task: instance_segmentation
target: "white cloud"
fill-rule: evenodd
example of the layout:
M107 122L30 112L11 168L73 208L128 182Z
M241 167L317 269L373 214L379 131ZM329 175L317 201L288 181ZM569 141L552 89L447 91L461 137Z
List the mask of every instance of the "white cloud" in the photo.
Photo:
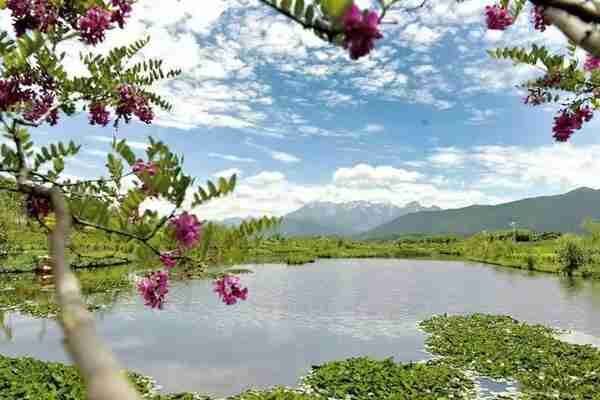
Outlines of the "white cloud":
M254 143L248 138L245 143L249 146L256 148L268 154L274 160L286 163L296 163L301 161L300 158L292 154L280 151L274 150L266 146L259 145Z
M493 119L498 115L498 111L490 109L482 109L472 108L468 110L472 114L466 122L473 125L482 125L489 122Z
M367 124L366 128L365 126L365 131L369 133L378 133L383 131L384 130L384 126L380 124L370 123L372 124Z
M289 153L282 152L278 151L272 151L270 154L273 159L279 161L286 163L296 163L301 161L301 159Z
M423 175L417 172L400 169L389 166L380 166L374 167L367 164L359 164L350 168L340 168L333 174L333 182L342 186L388 186L406 182L414 182L423 177Z
M220 171L217 172L212 175L215 178L219 178L221 177L229 179L231 176L235 174L239 178L242 173L242 170L238 168L229 168L231 169L227 169Z
M581 186L598 187L597 178L600 174L600 145L588 145L578 147L568 143L563 143L537 147L488 145L484 146L478 146L466 149L450 148L439 148L429 159L434 167L444 168L448 166L456 167L460 166L468 168L469 174L473 181L473 187L503 189L548 188L556 190L567 190Z
M100 150L94 149L84 149L84 153L94 156L101 157L106 157L108 154L108 152Z
M214 158L218 158L229 161L234 162L248 163L252 163L256 162L256 160L252 158L241 157L234 155L217 153L211 152L212 153L208 153L208 157Z
M141 150L145 150L149 147L148 143L127 140L127 144L133 149ZM109 144L113 142L113 137L105 136L89 135L91 136L86 136L86 139L92 140L105 143L109 143ZM121 138L117 138L118 141Z
M335 171L331 182L323 185L307 185L290 182L285 175L277 171L266 171L239 181L234 193L227 197L213 201L194 210L200 217L218 220L231 217L239 217L271 215L281 216L301 207L307 203L315 201L329 201L337 203L356 200L365 200L377 202L389 202L402 206L409 202L417 200L426 205L436 204L445 208L452 208L477 203L497 203L503 199L493 196L489 196L478 190L466 188L452 189L443 189L438 186L440 179L435 177L432 181L415 181L415 177L422 175L389 167L375 167L367 165L358 165L351 168L341 168ZM364 179L367 175L376 179Z
M428 157L427 160L431 163L438 166L447 167L456 167L461 166L465 163L466 159L466 155L464 151L460 149L453 147L447 147L443 148L437 148L434 154Z

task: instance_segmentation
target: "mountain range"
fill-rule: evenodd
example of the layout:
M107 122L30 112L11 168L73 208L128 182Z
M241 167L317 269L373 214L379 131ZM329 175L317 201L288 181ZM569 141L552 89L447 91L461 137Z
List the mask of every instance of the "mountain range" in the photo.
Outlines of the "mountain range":
M404 207L399 207L390 203L382 203L363 201L353 201L344 203L322 202L313 202L305 205L299 209L284 216L282 224L277 230L280 234L288 236L307 236L328 235L351 236L359 234L391 221L398 217L411 213L441 210L437 206L425 207L416 202L407 203ZM232 218L220 222L229 226L237 226L244 220L240 218Z
M418 212L402 216L368 231L361 236L362 238L377 239L391 238L407 234L437 234L452 233L466 235L472 234L485 230L501 230L510 229L511 222L515 222L517 227L531 229L536 231L583 232L582 224L586 218L600 219L600 190L583 187L564 194L529 198L497 205L475 205L463 208L425 212Z
M307 204L301 208L284 216L283 221L277 232L287 236L309 236L326 235L351 236L363 239L389 239L410 234L453 234L468 235L483 231L504 230L509 229L513 221L518 228L539 231L572 232L578 233L583 231L582 224L586 218L600 219L600 190L583 187L558 195L534 197L496 205L474 205L462 208L441 210L438 206L425 207L416 202L412 202L400 207L387 203L375 203L364 201L356 201L343 203L315 202ZM237 225L243 220L238 218L222 221L228 225Z

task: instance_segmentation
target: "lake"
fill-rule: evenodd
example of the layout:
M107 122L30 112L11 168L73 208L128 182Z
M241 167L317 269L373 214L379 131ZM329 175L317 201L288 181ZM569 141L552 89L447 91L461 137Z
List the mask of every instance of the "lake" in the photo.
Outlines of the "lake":
M250 265L254 273L241 275L243 286L249 286L249 300L229 307L219 302L209 281L174 282L163 312L146 309L137 295L125 296L108 310L97 312L98 329L126 367L155 378L166 392L196 391L219 396L235 394L249 387L263 388L275 385L295 386L311 365L362 355L380 358L392 356L398 361L421 360L429 358L423 347L425 335L417 329L417 322L436 314L458 314L478 312L510 315L520 320L573 330L581 337L600 338L600 282L567 279L556 276L455 261L361 259L357 260L320 260L313 264L295 267L280 265ZM9 339L0 332L0 354L12 356L25 355L51 361L67 361L61 342L62 334L54 321L9 314L4 321L12 329L13 338Z

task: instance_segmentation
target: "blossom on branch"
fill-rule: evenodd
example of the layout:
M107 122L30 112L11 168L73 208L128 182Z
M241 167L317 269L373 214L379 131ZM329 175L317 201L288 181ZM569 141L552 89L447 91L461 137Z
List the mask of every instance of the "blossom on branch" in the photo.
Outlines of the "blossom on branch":
M581 129L583 122L587 122L591 120L593 116L592 110L588 107L582 107L574 111L572 111L567 109L562 111L559 115L554 118L553 136L557 142L565 142L569 140L575 130Z
M107 110L105 105L101 103L95 103L90 106L89 115L89 120L91 125L97 125L106 126L109 122L109 118L110 114Z
M45 121L52 125L56 125L58 121L58 110L54 106L55 97L54 94L46 92L32 102L30 110L23 115L26 120L35 123L39 123Z
M492 6L486 6L485 9L486 18L486 22L488 29L493 30L505 30L509 26L513 24L514 20L512 16L509 13L507 9L498 5L494 5Z
M227 275L213 282L214 292L216 292L225 304L230 305L234 305L238 300L247 300L248 288L240 288L240 282L239 277L235 276Z
M132 114L138 117L143 122L150 124L154 118L154 114L146 98L136 93L130 85L122 85L118 88L119 96L119 104L116 109L117 121L121 118L123 118L127 124L131 119Z
M176 217L171 220L171 225L175 230L175 239L183 246L189 248L193 247L197 243L201 236L201 232L202 224L200 223L195 215L185 212Z
M138 287L139 292L145 300L145 305L154 308L162 309L165 298L168 292L169 280L168 272L164 271L156 271L149 274L139 282Z
M592 55L588 53L583 67L585 71L592 71L597 69L600 68L600 58Z
M383 36L378 28L379 22L379 16L377 12L373 11L366 11L362 12L354 3L351 8L347 11L342 20L345 36L343 45L345 49L349 49L351 59L355 60L367 55L374 49L375 44L375 40L381 39Z
M91 45L95 45L101 42L105 39L105 32L112 27L111 24L111 13L103 8L95 6L87 10L86 14L79 19L78 28L84 42Z
M177 263L175 259L173 258L175 254L172 252L164 252L166 253L161 253L159 258L160 258L161 263L168 269L175 267Z

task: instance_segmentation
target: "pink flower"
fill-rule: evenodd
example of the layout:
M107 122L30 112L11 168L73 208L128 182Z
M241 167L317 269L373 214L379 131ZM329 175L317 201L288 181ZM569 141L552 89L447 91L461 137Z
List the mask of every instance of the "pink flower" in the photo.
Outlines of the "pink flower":
M6 4L7 8L11 10L13 18L22 18L28 16L30 11L33 7L32 8L31 0L8 0Z
M344 48L350 50L350 57L354 60L358 59L368 54L373 50L375 41L384 37L378 29L379 20L379 16L377 12L371 11L364 13L354 4L346 13L343 18L343 23L345 36L344 41Z
M94 103L90 108L90 112L89 119L91 125L97 125L106 126L109 121L109 113L104 105L100 103Z
M534 25L534 29L544 32L546 29L547 25L544 19L543 12L543 7L535 5L532 9L532 17Z
M117 118L123 118L127 124L131 119L131 114L135 115L143 122L150 124L154 117L153 111L144 97L136 94L131 86L127 85L122 85L118 88L119 92L120 102L116 109Z
M111 0L111 4L118 9L113 11L112 12L111 17L111 21L117 23L121 29L125 24L125 19L129 17L132 9L132 0Z
M146 168L146 165L142 159L137 159L132 168L132 171L136 174L140 174L144 172Z
M56 8L46 0L8 0L6 6L12 12L13 22L13 26L17 36L21 36L28 30L38 30L42 32L46 32L58 21L58 13Z
M224 303L228 305L232 305L236 303L238 299L243 300L247 300L248 288L241 289L239 277L227 275L213 282L214 292L217 293Z
M9 110L12 106L20 102L29 101L32 97L34 93L30 90L23 90L20 85L21 85L21 81L14 79L8 80L0 80L0 111L5 111Z
M162 262L165 267L169 269L175 267L177 263L175 259L171 258L175 255L171 252L167 252L169 253L161 253L160 257L160 261Z
M600 68L600 58L592 55L591 54L587 54L583 69L587 71L592 71L596 69Z
M560 115L554 118L553 136L557 142L567 142L575 131L581 129L583 122L589 122L593 116L592 110L588 107L583 107L574 112L570 110L563 110Z
M200 223L195 215L185 212L171 220L171 225L174 227L176 240L180 242L180 244L188 248L193 247L200 238L202 224Z
M101 42L105 39L105 31L111 28L111 13L105 9L95 6L87 10L87 13L78 20L78 28L83 39L88 44L95 45Z
M50 93L43 93L41 97L33 101L31 109L23 115L26 120L32 122L37 123L41 123L40 119L45 116L44 120L51 125L56 125L58 121L58 111L56 108L52 109L54 102L55 96Z
M145 174L143 173L148 173L148 175L153 176L157 175L159 170L159 166L155 163L152 162L146 163L141 159L137 159L132 168L132 170L135 174L139 176Z
M513 17L509 14L508 10L498 5L492 6L486 6L485 9L486 18L486 22L488 29L493 30L504 30L514 22Z
M38 29L42 32L47 32L54 25L55 25L58 19L58 13L55 7L47 0L34 0L34 6L33 13L35 18L39 21L39 25Z
M152 308L157 308L162 309L165 298L168 292L169 280L168 272L164 271L157 271L149 274L139 282L138 286L138 290L144 299L146 306L150 306Z

